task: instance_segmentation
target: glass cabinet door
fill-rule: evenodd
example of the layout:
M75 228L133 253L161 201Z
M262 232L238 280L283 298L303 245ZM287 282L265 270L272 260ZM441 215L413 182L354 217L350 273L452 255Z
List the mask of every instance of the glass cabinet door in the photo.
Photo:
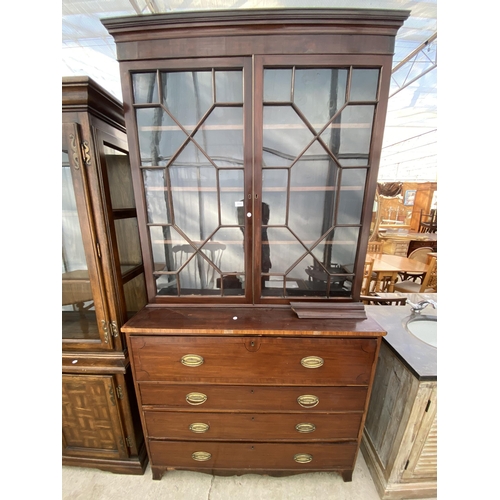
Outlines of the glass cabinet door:
M96 348L99 343L104 348L112 348L108 329L106 304L103 297L102 281L96 255L97 251L89 206L88 188L82 158L82 152L78 126L74 124L63 124L62 151L62 338L65 345L79 347L91 344Z
M370 181L372 139L378 102L381 72L379 67L332 64L332 58L308 56L287 65L283 57L255 57L254 74L244 61L240 67L179 68L183 63L176 61L171 70L154 69L131 73L131 95L135 119L132 124L137 138L139 166L144 195L146 230L143 234L154 283L150 297L194 299L218 297L227 302L239 297L241 301L257 303L285 302L298 297L324 298L351 297L363 225L365 194Z
M261 105L262 121L262 144L256 152L256 165L261 165L261 172L258 176L261 181L262 211L256 237L261 243L260 264L255 273L260 273L261 297L350 297L361 229L364 198L370 164L370 147L379 86L380 70L376 68L360 68L332 66L310 67L311 57L308 66L262 67L256 80L262 82Z
M117 250L114 260L117 264L117 278L119 282L116 288L123 289L123 301L119 307L124 308L125 313L116 312L115 317L121 318L120 323L125 321L141 309L147 302L144 272L140 241L129 154L126 150L126 144L122 144L114 137L108 137L103 133L98 133L97 138L101 156L100 164L105 181L106 205L110 205L111 229L109 237ZM120 293L115 299L120 302Z
M132 74L132 87L140 160L140 167L145 199L147 232L154 285L153 295L172 297L241 297L245 295L248 269L244 250L246 226L246 218L243 213L245 204L245 137L244 116L248 111L244 102L244 72L242 67L231 67L223 69L214 67L197 70L183 69L145 71Z

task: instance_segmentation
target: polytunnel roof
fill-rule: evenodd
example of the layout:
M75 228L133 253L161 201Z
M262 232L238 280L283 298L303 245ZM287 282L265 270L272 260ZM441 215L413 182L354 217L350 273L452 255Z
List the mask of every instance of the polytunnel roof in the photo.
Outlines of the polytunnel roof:
M399 31L396 40L389 102L378 182L403 181L437 181L437 0L351 0L347 1L331 0L134 0L62 0L62 76L83 75L89 76L121 101L122 97L119 71L114 40L101 23L102 18L193 10L271 8L365 8L410 10L411 14Z

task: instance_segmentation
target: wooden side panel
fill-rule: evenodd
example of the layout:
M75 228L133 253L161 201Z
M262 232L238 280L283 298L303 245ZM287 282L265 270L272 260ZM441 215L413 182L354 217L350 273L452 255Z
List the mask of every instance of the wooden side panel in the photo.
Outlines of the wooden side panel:
M412 400L417 389L412 375L383 342L382 344L365 426L365 430L378 454L378 459L384 468L390 466L391 454L402 438L402 434L407 422L410 409L406 404Z

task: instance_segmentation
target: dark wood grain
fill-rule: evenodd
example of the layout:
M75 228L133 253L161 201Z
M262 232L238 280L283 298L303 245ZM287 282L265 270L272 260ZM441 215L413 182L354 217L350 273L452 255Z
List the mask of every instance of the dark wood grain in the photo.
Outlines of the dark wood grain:
M171 410L212 411L235 411L304 412L308 414L320 412L356 412L363 411L366 403L367 393L367 387L353 387L291 386L272 387L249 385L241 386L190 384L157 383L141 382L139 385L142 404L149 407L160 407ZM304 394L312 394L318 397L319 402L316 407L305 409L299 405L297 398ZM207 401L195 407L186 402L186 395L192 392L201 392L207 396Z
M357 440L362 413L342 413L338 414L318 413L306 416L299 413L278 414L266 413L244 413L182 412L174 413L170 412L146 411L145 416L148 433L151 439L164 438L179 440L273 441L337 441L341 439ZM188 427L195 422L207 423L209 430L202 434L192 432ZM315 431L308 433L297 432L296 425L304 422L310 423L315 426Z

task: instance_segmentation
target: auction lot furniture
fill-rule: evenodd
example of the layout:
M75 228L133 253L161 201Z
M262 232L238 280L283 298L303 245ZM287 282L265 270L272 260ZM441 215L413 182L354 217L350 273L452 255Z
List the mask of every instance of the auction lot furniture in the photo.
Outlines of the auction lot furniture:
M124 325L153 475L156 480L168 469L187 469L213 473L262 472L278 474L332 470L350 481L357 454L383 330L367 319L359 299L375 191L396 32L409 14L405 11L322 9L253 10L186 12L103 20L104 25L116 40L148 299L148 305ZM303 307L291 307L291 300L307 304Z
M147 455L133 385L129 359L120 329L124 322L146 304L144 272L137 228L137 221L121 104L88 77L67 77L62 82L62 353L62 464L83 467L93 467L120 473L143 474L147 463Z

